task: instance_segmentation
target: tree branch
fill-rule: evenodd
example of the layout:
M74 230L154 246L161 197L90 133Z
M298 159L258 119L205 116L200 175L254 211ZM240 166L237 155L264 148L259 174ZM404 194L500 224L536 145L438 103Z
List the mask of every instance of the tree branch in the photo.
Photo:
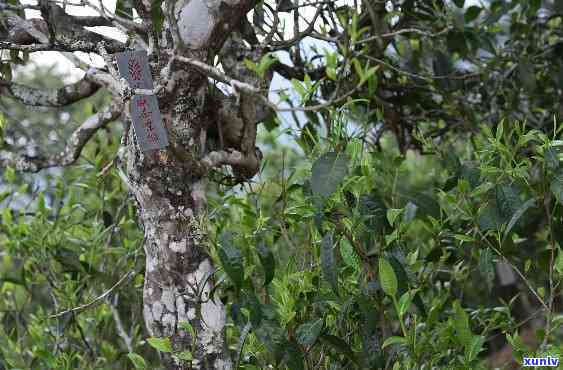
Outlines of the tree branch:
M64 150L56 155L48 157L30 157L26 155L18 154L5 150L0 150L0 165L3 167L9 166L14 167L17 171L32 172L36 172L46 168L71 165L78 159L83 148L97 130L103 127L112 121L116 120L122 114L122 105L114 103L100 112L91 116L80 126L72 133Z
M75 83L68 85L58 89L40 89L6 81L0 80L0 93L4 94L19 101L24 104L34 106L60 107L68 105L84 98L89 97L96 93L101 86L85 78Z
M31 52L44 51L52 51L73 52L77 51L97 53L98 47L96 42L82 41L61 41L59 40L55 42L46 44L37 44L23 45L10 42L0 41L0 50L4 49L7 50L15 50ZM127 47L125 45L117 42L106 45L108 52L113 53L124 51Z

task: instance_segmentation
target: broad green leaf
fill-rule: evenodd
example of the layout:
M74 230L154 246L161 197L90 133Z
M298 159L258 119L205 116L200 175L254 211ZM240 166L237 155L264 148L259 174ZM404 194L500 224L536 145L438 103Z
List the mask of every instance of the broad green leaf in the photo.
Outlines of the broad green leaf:
M127 354L128 357L134 365L135 369L140 370L146 369L146 363L144 359L139 355L135 353L131 352Z
M552 180L550 184L550 189L552 193L556 198L560 204L563 204L563 171L559 170Z
M403 209L388 209L387 212L387 219L389 223L389 224L393 226L395 223L395 222L399 215L401 215L403 211Z
M151 3L151 15L152 23L154 30L159 35L162 31L164 23L164 15L162 11L161 5L163 2L163 0L152 0Z
M16 180L16 174L15 169L9 166L4 169L4 173L3 176L6 182L9 183L14 183Z
M491 230L499 230L503 223L503 218L499 210L496 206L496 202L492 202L487 205L481 212L479 216L479 225L480 229L484 231Z
M232 235L229 231L222 234L220 246L217 251L223 267L229 277L237 287L241 287L244 277L244 267L243 258L240 250L233 245Z
M453 0L453 2L457 7L462 8L464 7L465 0Z
M473 335L470 329L469 322L469 318L467 314L460 305L459 301L455 301L453 305L455 313L453 319L454 325L456 332L456 337L460 343L466 347L470 346L472 342Z
M321 243L320 255L321 259L321 266L324 278L328 281L332 288L335 293L339 292L338 291L338 282L337 269L333 245L332 233L328 233L323 236Z
M404 293L399 300L398 304L399 312L399 316L402 317L408 310L412 302L412 299L415 295L408 291L408 292Z
M390 296L394 296L397 294L397 290L398 284L396 276L392 266L385 258L379 258L379 278L381 286L383 290L386 294Z
M514 186L510 185L497 185L495 188L496 203L499 210L503 218L503 223L511 219L516 211L521 207L522 203L519 198L517 190Z
M308 347L314 344L321 332L323 327L323 319L318 319L314 321L310 321L299 326L296 332L296 338L298 343L303 346Z
M260 240L257 244L256 250L258 254L264 273L264 286L268 285L273 279L275 274L275 259L273 254L264 241Z
M465 14L464 19L466 23L468 23L476 19L479 15L483 9L481 7L477 6L471 6L466 10Z
M255 293L250 291L243 291L243 299L244 307L248 309L250 317L249 318L252 325L255 328L259 326L263 317L262 306Z
M545 150L544 155L544 160L547 168L554 170L558 168L560 164L558 151L552 145Z
M465 354L466 360L468 363L474 361L477 357L479 353L483 350L483 345L485 341L484 337L478 335L474 335L471 339L471 340L469 344L465 346Z
M299 347L295 341L291 341L286 343L285 348L285 352L284 361L287 365L289 369L296 370L305 370L304 363L304 359L303 354Z
M165 352L168 353L172 352L172 347L171 343L170 338L166 337L160 337L162 338L155 337L151 337L147 339L147 341L151 346L161 352Z
M262 78L264 77L267 70L274 64L278 61L277 57L275 55L269 54L265 54L260 60L256 68L256 73Z
M311 186L312 192L316 199L324 200L334 193L346 175L348 170L348 156L344 153L328 152L315 161L312 167Z
M359 198L359 205L358 209L364 220L364 224L370 229L370 233L379 233L389 226L386 215L387 215L387 208L381 198L376 193L372 192L373 193L361 195Z
M195 330L189 321L180 321L178 325L181 326L179 327L188 333L189 333L193 340L195 340L196 336L196 334Z
M537 199L533 198L525 202L513 215L509 222L505 231L505 235L508 235L512 229L520 219L527 210L535 206L536 200Z
M397 336L393 336L388 338L383 342L383 343L381 347L383 349L391 345L397 345L395 344L403 345L407 343L407 342L406 338Z
M191 352L189 351L181 351L183 352L175 353L174 356L175 357L181 360L187 361L191 361L193 360L193 356Z
M116 8L115 12L118 16L127 18L132 19L133 17L133 7L132 0L117 0L116 4Z
M345 240L340 243L340 252L342 259L347 266L353 267L355 271L360 271L361 266L361 262L359 257L354 250L351 244Z

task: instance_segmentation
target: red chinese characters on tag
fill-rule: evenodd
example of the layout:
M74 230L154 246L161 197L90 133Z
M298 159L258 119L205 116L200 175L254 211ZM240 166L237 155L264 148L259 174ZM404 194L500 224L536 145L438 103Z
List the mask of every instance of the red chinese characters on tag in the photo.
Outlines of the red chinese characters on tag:
M147 134L147 139L151 145L158 145L158 137L153 126L152 119L152 111L149 110L146 96L141 96L136 103L137 107L139 108L141 112L140 116L142 123L146 130Z
M162 149L168 145L167 133L162 123L157 99L155 95L146 95L136 94L131 98L130 113L137 141L143 151L147 151L157 149ZM145 51L129 51L115 54L117 64L120 75L128 82L130 87L134 89L154 89L150 71L148 55Z

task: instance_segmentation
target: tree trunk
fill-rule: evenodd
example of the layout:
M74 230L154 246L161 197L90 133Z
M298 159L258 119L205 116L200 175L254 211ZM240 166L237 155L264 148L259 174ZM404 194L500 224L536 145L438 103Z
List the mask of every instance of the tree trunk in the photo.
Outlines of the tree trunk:
M199 137L209 124L204 108L205 79L194 71L174 74L176 89L164 92L158 97L164 124L170 136L170 149L143 153L135 142L134 135L130 129L127 149L127 176L136 198L139 217L144 227L144 248L146 255L146 266L144 292L144 315L146 327L151 336L170 338L174 352L191 351L194 361L181 361L168 354L163 354L163 363L167 369L231 369L232 365L225 347L224 330L226 316L224 307L220 300L212 300L207 296L213 285L213 265L208 252L208 241L206 232L205 179L198 169L197 159L203 150ZM182 322L189 322L196 335L195 341L189 331L182 327Z
M208 77L187 64L169 61L170 53L205 62L212 60L232 31L240 26L241 20L252 7L252 1L246 0L213 1L207 0L187 0L176 3L173 11L163 9L167 16L163 31L156 41L159 51L151 56L151 68L156 85L164 86L157 95L163 122L169 136L169 147L160 151L142 152L136 142L133 132L129 132L127 146L127 178L138 204L138 213L144 227L146 262L144 293L144 315L146 327L152 337L169 337L174 352L191 351L193 361L181 360L169 353L162 354L165 369L232 369L232 364L226 347L224 331L226 316L225 308L220 300L208 296L213 286L214 269L208 250L205 185L207 172L202 168L201 159L211 150L206 138L208 129L217 125L217 106L207 106L214 100L206 98L209 88ZM183 322L189 322L196 338L186 328ZM150 9L145 9L145 17L150 13ZM173 18L178 24L169 24Z

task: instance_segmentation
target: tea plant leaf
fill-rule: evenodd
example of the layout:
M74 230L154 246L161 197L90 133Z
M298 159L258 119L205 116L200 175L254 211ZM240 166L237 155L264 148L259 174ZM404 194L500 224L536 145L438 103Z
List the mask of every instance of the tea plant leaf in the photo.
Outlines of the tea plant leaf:
M323 327L323 319L318 319L314 321L310 321L299 326L296 332L296 336L298 343L304 346L308 347L314 344L321 332Z
M535 206L536 200L537 199L533 198L525 202L513 215L509 222L505 231L505 235L508 235L512 229L520 219L527 210Z
M258 254L263 270L264 274L264 286L268 285L273 279L275 274L275 261L273 253L271 251L263 241L259 241L256 250Z
M243 258L241 252L233 245L232 238L232 234L229 232L225 232L222 236L220 245L217 251L223 267L229 277L237 287L241 287L244 277L244 271Z
M386 259L380 257L379 262L379 278L381 286L383 290L386 294L390 296L394 296L397 294L398 284L396 276L392 266Z
M127 354L127 356L131 361L133 364L135 368L135 369L140 370L146 369L146 363L144 359L139 355L135 353L131 352Z
M320 252L321 262L321 266L324 278L328 281L332 288L334 292L338 294L338 284L337 269L334 252L333 246L332 233L327 233L323 238L321 242L321 248Z
M328 152L315 161L312 167L311 186L312 192L316 202L324 200L334 193L339 185L346 175L348 170L348 156L344 153Z
M459 301L455 301L453 305L455 314L453 318L454 326L456 333L456 337L460 343L466 347L471 345L473 335L470 329L469 322L469 318L467 314L460 305Z
M147 339L147 341L151 346L161 352L165 352L168 353L172 352L172 347L170 339L171 338L165 337L160 338L156 337L151 337Z

